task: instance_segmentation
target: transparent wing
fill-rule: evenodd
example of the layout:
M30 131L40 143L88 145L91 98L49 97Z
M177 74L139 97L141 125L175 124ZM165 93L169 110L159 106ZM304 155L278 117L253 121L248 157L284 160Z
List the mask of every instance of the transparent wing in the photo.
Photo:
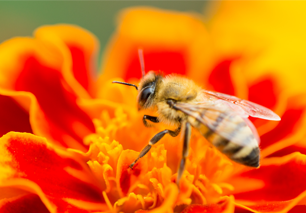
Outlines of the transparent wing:
M239 107L235 106L237 108L232 108L228 102L224 101L218 103L214 102L203 104L175 103L174 108L177 109L194 118L206 126L211 130L215 132L225 138L229 140L232 138L233 131L236 127L237 123L237 114L241 117L248 126L259 143L260 140L257 131L252 122L248 120L246 113L240 111ZM224 128L217 128L221 121Z
M221 93L209 91L207 90L203 90L204 94L209 97L212 98L217 98L217 99L225 101L229 103L240 107L244 112L245 113L240 112L241 115L246 114L252 117L255 117L268 120L273 120L278 121L282 119L279 116L269 109L258 104L245 100L240 99L234 96L229 95ZM202 104L206 105L204 102ZM237 108L236 106L236 110L238 110Z
M230 102L221 99L217 99L211 100L213 99L208 99L202 102L197 102L192 104L188 103L178 103L179 105L187 109L188 108L193 111L204 109L207 109L215 111L228 111L229 113L231 112L239 115L244 118L248 118L249 116L249 114L241 107Z

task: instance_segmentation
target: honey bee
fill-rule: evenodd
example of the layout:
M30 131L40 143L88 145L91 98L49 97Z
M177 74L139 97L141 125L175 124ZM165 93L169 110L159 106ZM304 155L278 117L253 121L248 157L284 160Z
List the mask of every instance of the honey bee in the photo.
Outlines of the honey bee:
M149 126L148 121L155 123L163 122L172 124L178 127L174 130L165 130L158 133L150 140L148 144L140 153L138 157L130 166L131 170L137 161L148 153L152 146L156 144L166 133L175 138L182 129L183 133L183 145L182 158L179 166L177 178L177 185L182 176L185 166L186 159L188 155L189 146L191 131L191 127L197 129L208 141L229 158L234 161L249 167L259 167L260 156L259 141L259 137L256 129L248 118L249 116L269 120L279 121L280 117L269 109L255 103L225 94L202 89L191 80L173 74L165 77L152 71L145 75L143 57L140 49L140 61L143 75L138 88L136 85L123 82L114 81L113 83L117 83L135 87L139 91L137 99L138 106L138 110L147 109L157 109L158 117L147 115L143 115L143 122L145 126Z

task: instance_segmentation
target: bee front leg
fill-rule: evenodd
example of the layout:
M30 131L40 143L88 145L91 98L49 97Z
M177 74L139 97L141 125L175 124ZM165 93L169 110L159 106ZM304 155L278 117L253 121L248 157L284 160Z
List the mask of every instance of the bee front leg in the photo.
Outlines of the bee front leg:
M158 117L151 116L147 115L144 115L143 118L143 122L146 127L150 127L150 124L147 123L147 119L148 120L154 123L159 123L159 121Z
M141 158L147 154L153 145L157 143L164 135L168 133L169 134L173 137L175 137L179 134L181 127L180 125L176 130L172 131L173 130L167 130L167 129L158 133L150 140L148 145L142 150L137 158L129 167L132 169L136 162Z
M180 163L178 171L177 178L176 182L179 187L180 180L185 169L186 158L187 158L189 151L189 146L191 131L191 127L189 123L187 121L186 124L184 126L185 130L184 128L183 148L182 155L182 159Z

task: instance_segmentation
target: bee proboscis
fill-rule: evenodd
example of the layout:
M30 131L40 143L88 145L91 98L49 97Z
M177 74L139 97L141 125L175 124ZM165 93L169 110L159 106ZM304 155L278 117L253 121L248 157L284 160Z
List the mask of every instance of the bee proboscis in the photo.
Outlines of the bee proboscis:
M142 78L138 86L123 82L113 82L135 87L139 91L137 99L139 110L152 108L157 110L158 117L148 115L144 115L143 120L144 125L148 126L148 120L155 123L164 122L174 124L177 128L174 130L165 130L158 133L150 140L148 144L140 153L138 157L130 166L131 169L139 159L148 153L152 146L158 142L165 134L169 134L173 137L177 136L182 128L183 132L183 149L182 158L179 166L177 178L178 185L184 170L189 147L191 127L196 129L213 145L232 160L244 165L257 168L260 160L259 139L256 129L248 118L249 116L269 120L279 121L280 117L272 111L258 104L232 96L226 94L205 90L198 86L191 80L174 74L165 77L152 71L146 74L144 72L144 65L141 50L140 57L142 72Z

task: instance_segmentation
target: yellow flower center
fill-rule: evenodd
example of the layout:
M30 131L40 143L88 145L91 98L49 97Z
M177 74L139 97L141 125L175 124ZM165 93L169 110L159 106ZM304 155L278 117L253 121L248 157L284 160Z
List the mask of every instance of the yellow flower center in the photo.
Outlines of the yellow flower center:
M99 180L103 190L103 195L111 211L118 212L134 212L140 209L152 209L161 206L171 211L179 212L188 205L193 204L210 204L218 202L234 188L231 185L224 182L228 175L233 169L233 164L224 156L207 142L204 137L194 130L191 139L191 143L190 151L183 177L180 183L179 190L175 183L178 165L181 157L182 148L182 144L180 135L174 138L168 135L152 148L149 153L138 161L132 170L128 167L137 157L140 151L148 142L153 135L163 129L158 126L166 127L159 124L151 128L145 128L142 122L142 114L132 109L125 109L123 104L113 112L103 111L99 119L94 120L96 128L96 133L85 138L85 143L90 144L89 157L88 165ZM132 99L135 94L128 94Z

